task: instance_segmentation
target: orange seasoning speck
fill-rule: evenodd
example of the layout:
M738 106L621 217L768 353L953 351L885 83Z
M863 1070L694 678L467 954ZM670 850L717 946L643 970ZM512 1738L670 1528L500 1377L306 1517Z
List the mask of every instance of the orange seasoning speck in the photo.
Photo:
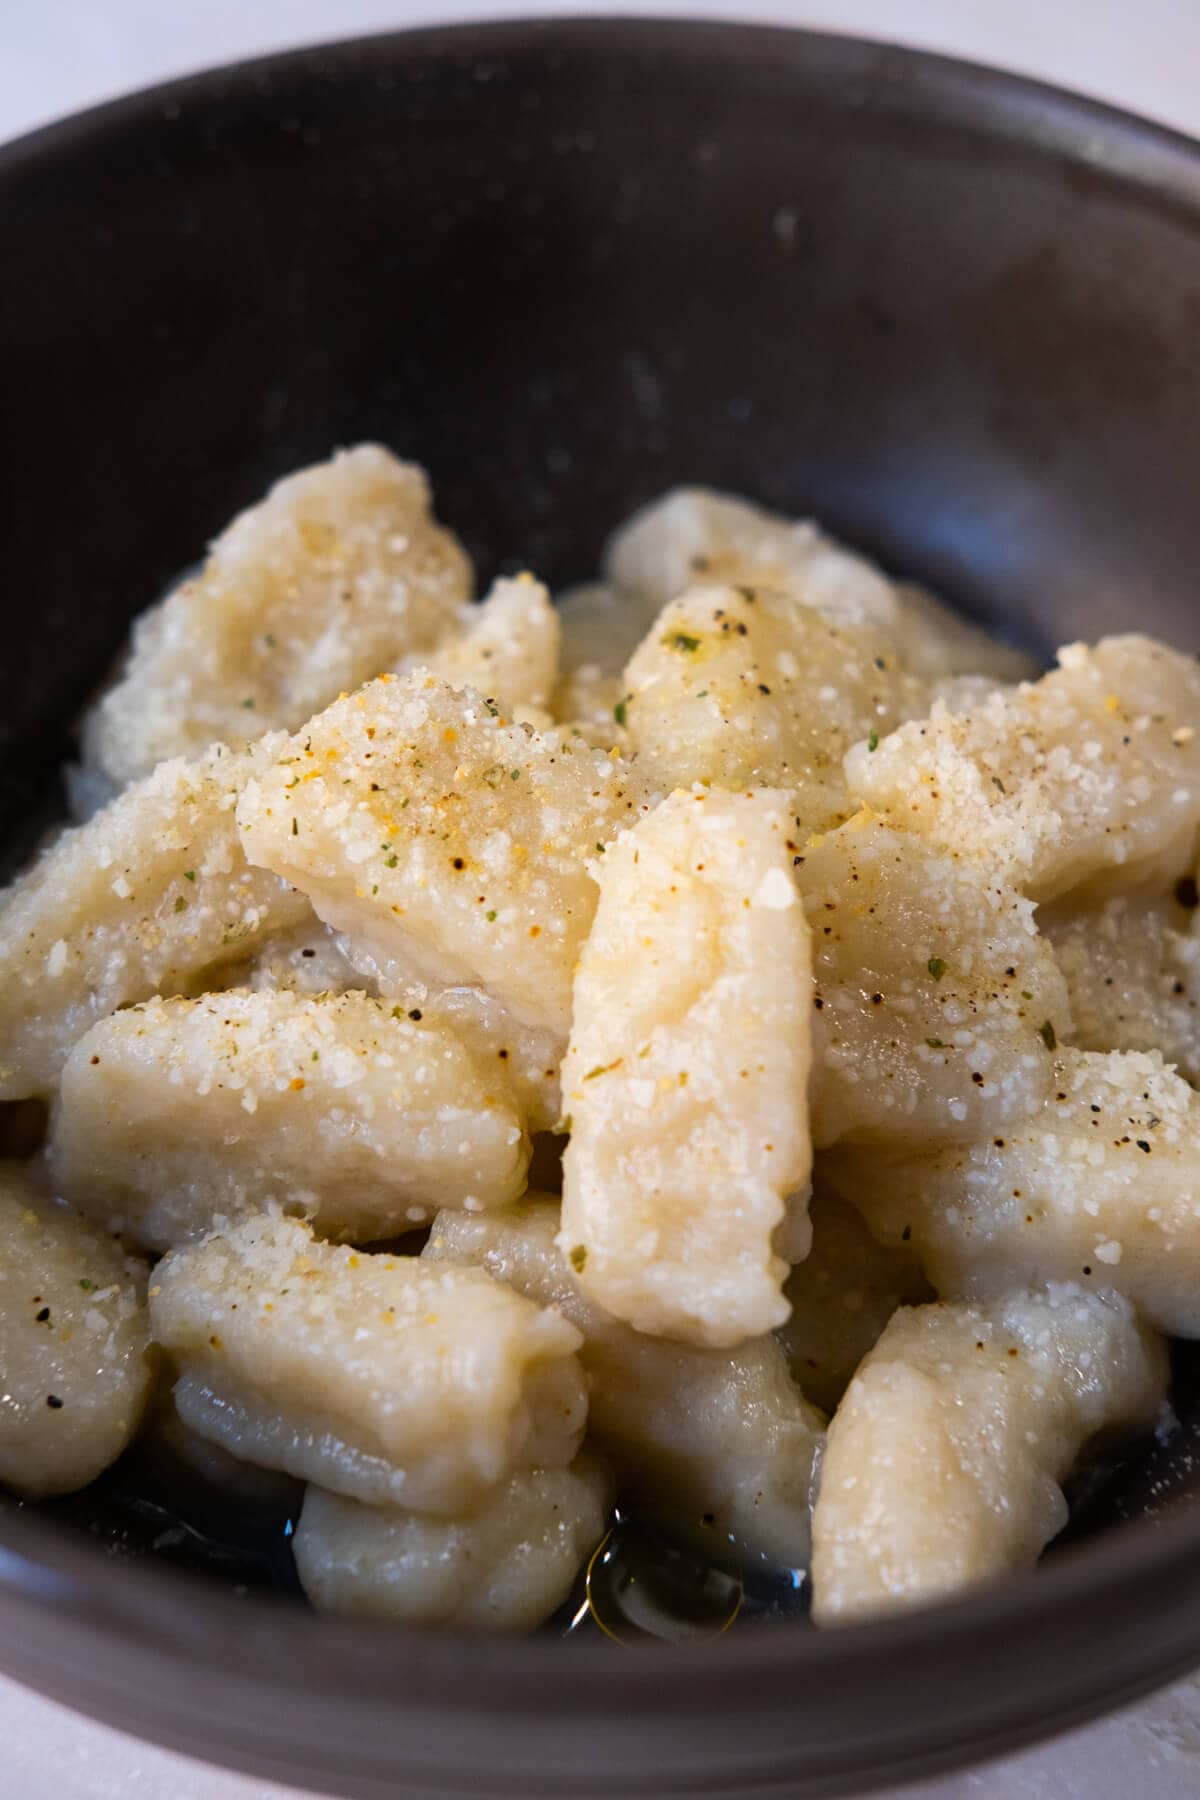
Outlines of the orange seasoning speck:
M292 1091L297 1091L302 1090L306 1085L303 1078L297 1077L292 1079L289 1085Z

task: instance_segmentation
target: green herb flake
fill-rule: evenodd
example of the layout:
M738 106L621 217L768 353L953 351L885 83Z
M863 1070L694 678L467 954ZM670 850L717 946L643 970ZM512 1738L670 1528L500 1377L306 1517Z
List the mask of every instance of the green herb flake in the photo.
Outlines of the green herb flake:
M94 1281L88 1278L81 1278L79 1282L80 1289L86 1293L90 1293L96 1291L97 1285Z
M944 1049L948 1048L944 1041L935 1037L930 1037L925 1040L927 1046L933 1049Z
M252 710L256 708L256 701L252 696L244 699L240 703L243 709Z
M867 739L867 748L869 753L873 753L877 748L880 740L878 731L872 727Z
M491 909L486 912L485 917L488 923L495 922L497 917L497 913L495 909Z
M616 722L621 728L625 728L627 721L627 703L623 698L614 707L614 717Z
M1006 789L1002 780L997 776L991 776L992 783L1002 795L1006 795Z
M315 1050L311 1054L311 1059L314 1063L319 1061L319 1052Z
M187 901L185 897L181 895L176 897L173 909L176 914L182 913L187 907Z
M389 868L396 868L398 860L397 855L393 850L385 859L385 866Z
M595 849L598 855L603 855L606 853L605 845L598 840L595 844Z
M184 879L190 882L194 883L196 878L196 874L195 870L184 871Z
M265 643L267 647L272 649L276 647L276 638L271 632L265 633Z
M511 772L511 779L516 782L520 777L520 769L513 769Z
M700 648L701 642L700 638L681 632L667 633L661 641L666 647L671 648L685 654L692 654Z
M1057 1037L1052 1021L1046 1020L1039 1028L1038 1034L1042 1040L1047 1050L1053 1052L1057 1047Z
M929 959L927 965L928 972L935 981L940 981L945 972L946 965L942 957L934 956Z
M581 1244L572 1247L569 1253L569 1259L573 1269L580 1274L585 1268L587 1260L587 1248Z
M404 1016L403 1010L398 1004L391 1009L391 1015L394 1019L401 1020Z
M489 699L485 699L485 707L490 716L495 717L499 717L499 708Z
M292 834L294 837L298 836L298 822L297 818L293 816L292 821Z

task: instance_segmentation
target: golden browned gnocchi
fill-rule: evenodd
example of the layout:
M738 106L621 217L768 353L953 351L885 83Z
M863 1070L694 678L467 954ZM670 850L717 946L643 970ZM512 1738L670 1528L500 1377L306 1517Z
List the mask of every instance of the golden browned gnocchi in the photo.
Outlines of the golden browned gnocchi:
M29 1497L68 1493L87 1485L122 1453L137 1429L152 1384L144 1266L125 1255L113 1239L45 1194L21 1164L0 1163L0 1372L5 1390L0 1407L0 1481Z
M207 1233L215 1213L230 1218L275 1204L305 1213L326 1238L361 1242L387 1239L428 1221L439 1204L477 1209L511 1202L523 1190L530 1146L500 1062L479 1063L453 1034L360 992L304 997L289 991L233 991L197 999L154 999L113 1015L86 1032L67 1061L48 1149L54 1179L87 1211L159 1251Z
M676 488L618 528L598 578L552 598L531 574L496 580L476 605L466 553L434 516L423 472L365 444L283 481L217 539L202 571L139 620L123 670L89 715L69 791L78 817L0 899L0 1457L0 1482L33 1498L86 1485L133 1442L155 1374L162 1374L136 1466L296 1530L284 1581L325 1612L458 1630L530 1630L604 1570L639 1577L629 1545L669 1539L724 1594L742 1576L830 1624L935 1599L1029 1566L1068 1516L1062 1485L1094 1439L1156 1421L1168 1377L1159 1332L1200 1338L1200 1030L1200 668L1145 636L1065 647L1051 673L816 529L718 492Z

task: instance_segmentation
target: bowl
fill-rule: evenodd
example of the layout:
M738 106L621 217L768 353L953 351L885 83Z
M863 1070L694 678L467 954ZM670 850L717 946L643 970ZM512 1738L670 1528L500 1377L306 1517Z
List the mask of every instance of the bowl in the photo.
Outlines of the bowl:
M64 122L0 150L0 379L8 463L4 536L7 670L0 736L0 839L15 850L43 815L73 718L140 607L271 479L341 443L374 436L430 466L442 515L464 534L484 576L525 561L552 582L588 574L611 523L674 480L710 482L826 524L1013 635L1042 646L1132 623L1194 647L1200 550L1200 149L1153 126L1011 77L862 42L743 26L613 20L518 23L408 33L293 54L195 77ZM748 1629L683 1652L537 1637L494 1643L319 1619L295 1605L115 1553L98 1512L84 1532L7 1502L0 1510L0 1668L84 1712L189 1753L341 1796L802 1796L858 1791L1008 1749L1129 1700L1200 1661L1200 1515L1193 1464L1200 1400L1194 1360L1179 1352L1176 1432L1085 1509L1089 1523L1034 1576L914 1616L819 1635L800 1625Z

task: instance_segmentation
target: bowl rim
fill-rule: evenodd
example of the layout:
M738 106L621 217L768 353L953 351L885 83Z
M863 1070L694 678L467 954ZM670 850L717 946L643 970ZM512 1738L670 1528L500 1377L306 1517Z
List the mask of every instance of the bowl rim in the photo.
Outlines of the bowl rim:
M1006 1641L1065 1627L1104 1594L1109 1611L1170 1592L1181 1569L1200 1566L1200 1513L1136 1522L1061 1551L1041 1569L947 1603L827 1632L750 1630L687 1652L648 1647L631 1660L598 1643L580 1642L564 1657L559 1639L543 1635L520 1640L411 1632L395 1626L320 1617L272 1597L244 1596L170 1568L122 1563L119 1583L96 1547L9 1502L0 1502L0 1588L10 1625L0 1628L0 1668L87 1711L106 1717L112 1701L102 1666L84 1679L72 1645L114 1641L165 1662L218 1656L218 1679L236 1685L275 1683L303 1702L335 1689L369 1704L395 1706L395 1662L380 1646L419 1647L404 1695L434 1707L448 1683L469 1683L498 1712L531 1719L556 1703L578 1717L631 1706L650 1683L664 1720L688 1718L704 1689L734 1708L754 1697L765 1709L778 1708L816 1676L826 1691L934 1653L941 1668ZM867 38L788 26L619 14L489 20L366 34L226 63L118 96L0 144L0 183L41 161L77 155L111 132L176 119L192 108L243 102L275 86L308 84L336 68L351 82L383 60L459 59L469 63L561 45L575 54L621 46L676 58L783 58L828 71L831 79L882 84L896 107L949 123L982 115L987 134L1074 162L1095 162L1158 206L1181 210L1192 230L1200 230L1200 144L1177 130L1103 102L1008 71ZM1181 1673L1200 1658L1200 1609L1153 1655L1115 1646L1108 1685L1055 1695L1041 1723L1003 1722L1002 1695L991 1728L980 1727L967 1748L978 1756L1075 1724ZM856 1766L854 1785L914 1776L940 1759L900 1747L873 1771ZM55 1656L26 1656L19 1626L35 1616L52 1619ZM254 1767L254 1745L210 1743L205 1753ZM286 1669L273 1666L266 1649L287 1635ZM179 1599L184 1599L190 1627L181 1637ZM328 1767L311 1771L315 1782L329 1779ZM142 1735L163 1735L150 1719Z

